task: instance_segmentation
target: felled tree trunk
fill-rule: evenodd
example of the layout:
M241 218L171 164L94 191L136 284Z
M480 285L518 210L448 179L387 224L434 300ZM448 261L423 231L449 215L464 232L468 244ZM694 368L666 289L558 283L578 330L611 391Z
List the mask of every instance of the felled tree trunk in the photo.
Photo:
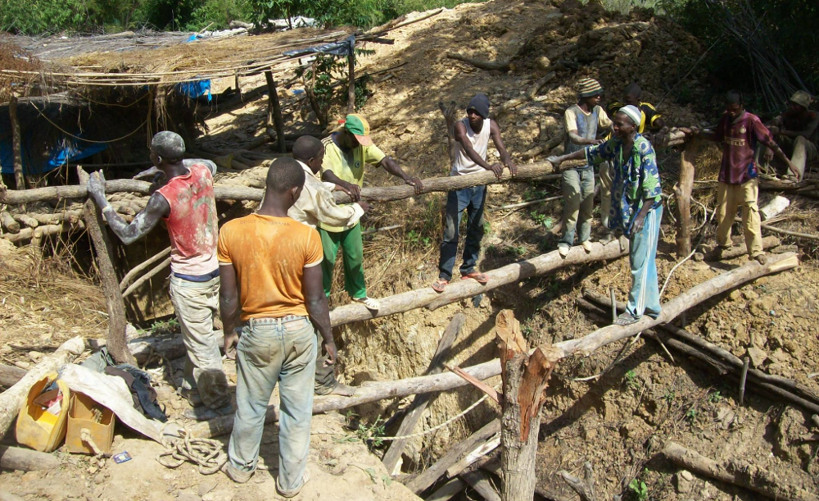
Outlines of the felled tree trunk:
M503 477L502 500L507 501L529 500L534 497L536 483L535 466L538 432L540 424L540 412L545 399L544 393L551 373L562 354L559 350L547 345L539 347L530 355L518 321L511 310L501 310L496 319L496 336L501 361L504 397L502 401L501 462Z
M693 162L699 148L699 143L696 139L692 139L686 144L685 148L681 154L680 176L678 185L674 189L677 200L677 204L679 217L677 221L677 236L676 240L678 257L684 257L691 253L691 212L690 208L691 204L691 195L695 171L695 167Z

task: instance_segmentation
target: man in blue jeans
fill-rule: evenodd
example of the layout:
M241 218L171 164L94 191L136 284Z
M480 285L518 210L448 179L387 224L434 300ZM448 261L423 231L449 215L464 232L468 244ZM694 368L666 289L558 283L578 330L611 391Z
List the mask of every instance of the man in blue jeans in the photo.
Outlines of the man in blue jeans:
M483 222L483 214L486 195L486 186L477 186L448 192L445 216L443 241L440 247L439 278L430 286L437 292L442 292L452 279L452 271L455 263L459 238L459 229L462 212L466 209L468 218L466 240L463 253L463 262L460 268L461 279L473 279L484 285L488 282L488 276L475 270L480 250L480 243L484 233ZM501 162L508 167L513 177L517 172L517 167L506 150L500 134L500 129L495 121L488 118L490 105L488 97L480 92L471 99L466 109L467 116L455 124L455 138L457 147L450 176L469 175L490 169L500 180L503 170L503 164L486 162L488 144L490 136L500 156Z
M323 253L320 237L316 230L288 217L287 212L299 197L305 180L305 172L295 160L281 157L271 165L267 175L264 200L256 213L226 223L219 232L218 253L221 275L220 305L227 352L237 341L236 327L241 321L241 336L236 347L237 379L236 397L237 409L228 449L229 461L225 467L226 474L237 483L248 482L256 468L267 406L276 382L280 384L279 429L279 469L275 487L280 495L289 498L297 495L308 478L306 467L309 445L317 346L315 328L321 334L327 359L320 363L329 366L335 362L336 350L331 331L327 299L323 291L321 265Z

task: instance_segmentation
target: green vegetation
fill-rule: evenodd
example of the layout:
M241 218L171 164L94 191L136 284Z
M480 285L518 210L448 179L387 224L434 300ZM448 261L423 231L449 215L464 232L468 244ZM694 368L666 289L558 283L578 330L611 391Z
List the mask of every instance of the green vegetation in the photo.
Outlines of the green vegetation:
M634 477L629 484L628 487L631 491L633 495L633 499L640 501L644 501L648 499L648 488L645 482Z

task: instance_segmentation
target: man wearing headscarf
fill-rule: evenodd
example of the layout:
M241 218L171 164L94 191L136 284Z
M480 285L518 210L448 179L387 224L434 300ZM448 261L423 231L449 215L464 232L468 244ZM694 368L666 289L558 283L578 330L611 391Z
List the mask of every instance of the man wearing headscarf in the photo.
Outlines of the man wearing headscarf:
M629 105L619 109L613 120L613 134L609 140L563 156L548 158L556 166L566 160L584 159L592 166L606 161L611 162L613 169L613 184L611 196L612 210L608 227L629 237L632 284L629 294L626 311L615 320L616 325L628 325L638 321L644 313L653 318L659 316L661 310L656 267L656 253L662 216L661 187L655 152L650 142L637 131L641 118L640 110L636 106Z
M443 240L440 247L439 278L430 286L437 292L443 292L452 278L452 271L455 263L459 238L459 229L462 213L466 209L468 218L466 239L460 273L462 279L473 279L482 284L488 283L488 276L475 269L480 251L480 243L484 233L483 213L486 197L486 186L481 185L448 192L445 216ZM488 118L490 105L488 97L482 93L478 93L470 101L466 109L467 116L456 123L454 133L457 149L450 174L452 176L469 175L487 170L492 171L500 180L505 164L513 176L517 174L517 167L508 153L502 140L497 122ZM489 139L491 138L498 152L502 163L490 163L486 161Z

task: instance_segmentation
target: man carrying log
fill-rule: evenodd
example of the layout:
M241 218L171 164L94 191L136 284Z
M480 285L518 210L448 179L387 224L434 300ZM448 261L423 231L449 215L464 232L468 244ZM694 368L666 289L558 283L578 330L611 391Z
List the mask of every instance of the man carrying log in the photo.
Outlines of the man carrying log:
M655 152L648 140L637 132L641 119L640 110L635 106L629 105L621 108L614 116L612 138L601 144L590 146L570 154L548 159L556 166L565 160L580 159L584 158L589 165L595 165L607 161L612 163L614 173L611 198L612 214L609 224L611 228L626 235L630 242L630 262L632 281L626 311L616 319L615 324L623 326L637 322L644 313L656 319L661 311L656 264L656 252L662 215L662 192Z
M718 207L717 218L718 222L717 237L718 252L720 256L731 248L732 244L730 237L731 230L738 206L743 206L742 223L748 255L762 264L766 262L762 244L761 227L758 203L758 172L755 160L755 148L758 142L764 144L798 176L798 171L775 141L769 131L757 116L745 110L741 94L736 91L730 91L725 95L726 109L716 129L712 132L703 132L696 128L682 129L687 133L698 134L705 139L721 143L723 152L721 168L719 172L717 198Z
M565 257L574 243L576 230L579 225L578 240L586 252L590 252L591 246L589 242L594 198L594 172L591 164L580 161L583 157L575 157L571 167L563 171L562 185L564 209L563 214L563 235L558 245L558 250L561 256ZM596 79L584 78L578 82L579 101L564 112L564 125L566 136L564 147L565 154L581 151L587 146L599 144L603 141L597 138L599 130L611 127L611 121L604 109L600 105L603 88Z
M607 112L610 116L614 116L620 108L626 105L636 106L641 111L641 119L637 132L652 141L651 135L645 134L647 130L654 134L661 134L665 127L664 121L661 115L652 104L641 100L642 90L636 82L632 82L624 90L623 102L613 101L607 107ZM599 178L600 182L600 221L605 233L600 239L601 242L606 243L612 240L614 236L608 226L611 208L611 193L613 170L610 164L605 163L600 166Z
M313 400L312 388L316 366L316 328L321 335L326 358L321 365L331 366L335 363L336 349L332 335L328 305L322 286L322 250L320 237L317 231L288 217L287 212L299 197L305 180L305 172L294 159L280 158L273 162L267 174L264 200L257 212L224 224L219 237L218 256L222 278L220 297L221 316L224 325L226 349L236 343L236 327L241 322L241 336L236 347L237 375L236 399L237 407L228 449L229 460L224 472L237 483L247 482L256 469L266 410L275 384L279 383L279 465L276 489L283 496L289 498L297 495L308 478L306 467L309 447Z
M482 284L487 284L488 276L475 270L480 251L480 243L484 233L484 225L483 214L487 191L485 186L477 186L448 192L445 214L444 235L440 248L439 277L430 287L437 292L442 293L452 278L452 272L456 258L459 236L459 229L462 213L466 208L468 218L466 240L463 252L463 262L460 268L461 279L473 279ZM466 109L467 116L454 124L454 133L457 149L450 176L467 175L489 170L500 180L504 165L508 167L513 176L517 174L517 167L508 153L502 140L497 122L488 118L490 105L488 97L482 93L478 93L470 101ZM487 163L486 158L490 136L500 156L502 163Z
M161 186L151 196L145 209L136 215L130 224L121 219L105 197L105 180L101 172L93 173L88 182L88 195L100 206L111 230L127 245L144 237L163 219L166 225L171 243L171 262L170 295L182 333L187 355L184 381L180 389L194 406L200 401L206 408L196 407L185 412L186 418L207 419L233 411L222 366L218 340L213 328L213 315L217 312L220 280L216 251L218 229L212 176L216 169L215 163L205 160L183 160L185 145L181 136L171 131L162 131L153 136L150 148L150 158L155 166L141 175L157 175Z
M423 187L421 180L406 174L394 159L386 155L375 145L370 137L370 126L363 116L356 114L350 114L345 117L342 128L324 139L325 154L322 166L322 180L335 184L348 191L356 203L360 198L360 190L363 185L365 163L384 168L389 173L402 179L406 184L414 186L416 194L420 194ZM345 281L345 289L353 301L361 303L371 310L378 310L379 302L367 295L363 267L363 247L360 224L356 224L351 228L320 222L319 229L324 250L324 260L322 264L325 294L329 297L331 290L333 271L339 246L342 250Z
M296 139L292 152L293 156L305 173L304 187L295 203L287 212L288 216L315 229L321 223L349 229L358 224L360 218L371 208L367 202L360 200L356 203L339 205L335 202L333 191L338 188L335 184L320 181L319 175L325 152L325 148L321 141L313 136L305 135ZM317 350L315 382L315 393L319 395L335 394L349 396L354 394L354 389L337 381L335 376L334 365L326 365L319 363L327 358L327 354L322 350Z
M795 173L797 181L803 179L805 170L807 164L817 159L817 147L815 142L819 123L819 113L809 110L812 98L807 92L798 89L790 98L787 110L774 119L769 129L777 142L789 156L791 163L797 169ZM768 163L773 157L773 151L763 146L763 156Z

